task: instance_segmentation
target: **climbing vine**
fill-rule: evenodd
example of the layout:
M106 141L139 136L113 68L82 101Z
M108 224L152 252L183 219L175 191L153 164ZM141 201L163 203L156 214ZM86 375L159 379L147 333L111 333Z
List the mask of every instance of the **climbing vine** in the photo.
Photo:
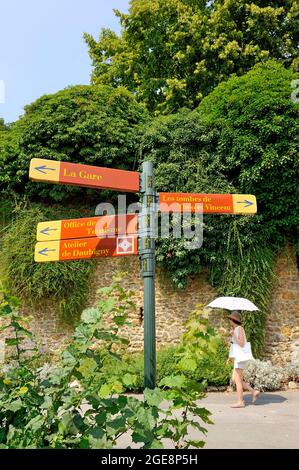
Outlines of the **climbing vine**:
M252 344L254 354L258 357L261 353L263 349L266 316L269 305L271 290L275 276L274 273L274 254L272 249L264 246L252 246L248 249L244 249L240 237L236 224L232 224L229 233L227 246L227 250L219 254L218 261L211 266L210 273L210 278L211 282L218 290L219 294L230 296L241 296L247 298L256 304L259 308L259 312L247 312L244 315L244 325L248 339Z

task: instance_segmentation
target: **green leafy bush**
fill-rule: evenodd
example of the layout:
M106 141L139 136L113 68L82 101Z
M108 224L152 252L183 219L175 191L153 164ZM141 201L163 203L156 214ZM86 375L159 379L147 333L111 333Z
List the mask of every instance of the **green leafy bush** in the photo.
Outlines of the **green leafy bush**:
M69 263L35 263L34 258L34 249L36 241L36 227L39 222L47 220L49 212L40 206L22 209L15 221L6 231L2 240L1 267L10 284L18 295L35 304L48 298L55 299L59 311L64 319L77 320L82 306L86 300L89 289L89 281L95 265L94 260L73 261Z
M241 193L255 194L257 198L259 216L255 218L259 231L271 235L272 242L281 245L283 237L297 230L299 223L298 209L299 189L297 184L299 176L299 163L298 159L299 145L298 104L291 99L292 88L291 84L299 75L286 68L279 62L273 60L257 65L242 77L234 77L219 85L210 95L203 99L198 108L199 115L206 125L211 125L220 131L215 150L220 161L223 174Z
M71 200L75 197L81 201L91 193L94 201L99 197L99 193L91 190L62 185L50 185L28 181L30 159L36 157L55 160L116 168L133 169L137 155L137 147L140 125L147 119L147 113L142 105L137 104L132 94L123 88L114 89L108 86L74 86L50 95L43 96L32 104L25 107L25 115L12 125L9 131L0 133L0 190L8 188L48 202Z
M231 366L227 364L228 353L228 349L222 341L218 344L215 352L210 352L203 357L199 362L193 376L196 380L200 381L204 381L209 386L223 386L228 385L230 380L231 374Z
M215 333L213 329L210 329L200 306L196 311L192 312L189 319L185 325L187 330L185 334L190 338L190 344L195 342L197 338L204 338L204 334L201 330L207 329L213 338L212 347L204 349L198 343L198 348L193 350L193 356L187 359L187 366L185 372L187 377L199 383L205 388L210 385L218 386L223 385L228 385L231 373L231 367L226 364L228 356L228 349L220 337L214 337ZM100 348L99 353L104 359L103 370L105 370L105 375L111 379L121 377L127 372L135 376L135 381L126 387L127 390L137 392L143 390L144 376L144 357L142 353L136 353L126 354L124 358L120 361L108 355ZM175 374L179 366L182 355L180 351L184 350L184 335L179 344L173 346L160 348L157 352L156 363L157 382L158 383L166 377ZM188 362L190 358L191 369L188 369ZM195 365L193 362L196 357Z
M207 433L197 418L206 423L211 423L208 410L199 407L196 401L204 396L201 387L182 373L193 364L185 362L189 352L187 348L181 350L180 370L160 382L160 387L153 390L144 389L143 400L122 394L124 390L135 378L128 372L118 379L107 380L103 372L103 362L95 345L96 340L105 345L107 353L121 360L121 355L128 341L119 335L119 327L128 324L128 313L135 307L131 299L132 293L126 293L119 283L120 278L115 278L111 286L101 289L97 308L91 308L83 311L80 323L76 329L73 340L69 347L62 352L60 363L52 366L46 365L37 369L22 361L22 357L18 355L17 365L7 366L0 376L0 448L110 448L116 445L118 438L129 431L128 439L144 448L164 448L164 439L170 439L175 448L203 447L204 441L188 437L191 427L198 433ZM15 316L14 308L6 297L0 305L0 317ZM207 331L202 344L204 349L208 349L211 338ZM108 315L110 319L110 326L103 326L103 315ZM182 413L178 415L178 409L183 409Z
M140 392L144 387L144 357L143 353L127 353L120 361L106 354L105 351L100 350L99 352L104 359L103 364L103 369L107 378L115 378L120 377L129 371L134 377L134 381L125 388L129 391ZM157 374L156 379L158 383L167 376L173 375L176 371L176 366L177 360L175 355L177 351L177 347L166 347L158 350L156 357L156 372Z

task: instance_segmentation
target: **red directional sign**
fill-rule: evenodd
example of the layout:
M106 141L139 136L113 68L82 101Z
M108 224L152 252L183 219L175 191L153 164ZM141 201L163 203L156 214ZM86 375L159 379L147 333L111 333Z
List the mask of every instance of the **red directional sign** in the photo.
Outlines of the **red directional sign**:
M139 192L140 176L138 172L92 166L65 162L35 158L31 160L29 175L30 179L36 181L79 186L93 188L98 188L122 191L127 192Z
M121 236L113 238L87 238L41 242L37 243L35 249L35 261L38 262L65 261L70 260L86 259L121 256L136 255L138 251L138 247L137 236L131 236Z
M138 222L137 215L133 214L126 214L122 215L111 215L96 217L64 220L43 222L38 224L37 229L37 241L47 241L94 237L102 238L105 237L115 237L121 235L132 235L137 234L137 224Z
M211 214L221 214L225 213L230 214L253 214L257 212L256 197L252 195L244 194L215 194L169 193L159 193L159 210L162 212L187 212Z

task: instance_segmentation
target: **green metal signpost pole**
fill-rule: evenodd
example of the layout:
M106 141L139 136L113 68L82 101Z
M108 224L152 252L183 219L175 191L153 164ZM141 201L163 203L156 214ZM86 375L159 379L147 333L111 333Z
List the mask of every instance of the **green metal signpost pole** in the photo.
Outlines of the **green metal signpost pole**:
M144 387L152 389L156 387L156 343L155 320L155 235L154 224L156 213L155 209L156 205L156 197L154 183L153 165L151 161L143 162L142 169L141 184L142 210L139 219L139 229L140 245L139 252L141 259L141 270L144 283L144 378Z

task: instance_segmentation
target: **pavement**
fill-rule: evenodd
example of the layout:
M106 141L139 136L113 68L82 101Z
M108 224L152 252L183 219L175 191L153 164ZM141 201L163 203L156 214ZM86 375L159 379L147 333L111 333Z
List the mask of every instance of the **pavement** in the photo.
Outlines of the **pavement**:
M251 394L245 394L245 408L231 409L230 405L236 402L236 394L231 392L215 392L207 393L206 397L200 401L200 406L206 408L212 412L211 420L215 423L211 425L202 424L208 431L206 436L191 431L190 435L195 439L202 439L206 441L205 449L299 449L299 390L289 390L291 391L267 392L261 394L254 406L251 402ZM134 448L138 447L130 443L129 435L124 435L118 442L117 448L126 448L129 444ZM165 448L174 448L169 441L164 441Z
M208 449L299 449L299 391L291 391L271 392L266 392L261 394L255 405L251 405L251 394L245 395L245 408L231 409L230 405L236 402L236 393L209 393L200 403L213 413L212 418L214 425L205 426L208 430L205 448Z

